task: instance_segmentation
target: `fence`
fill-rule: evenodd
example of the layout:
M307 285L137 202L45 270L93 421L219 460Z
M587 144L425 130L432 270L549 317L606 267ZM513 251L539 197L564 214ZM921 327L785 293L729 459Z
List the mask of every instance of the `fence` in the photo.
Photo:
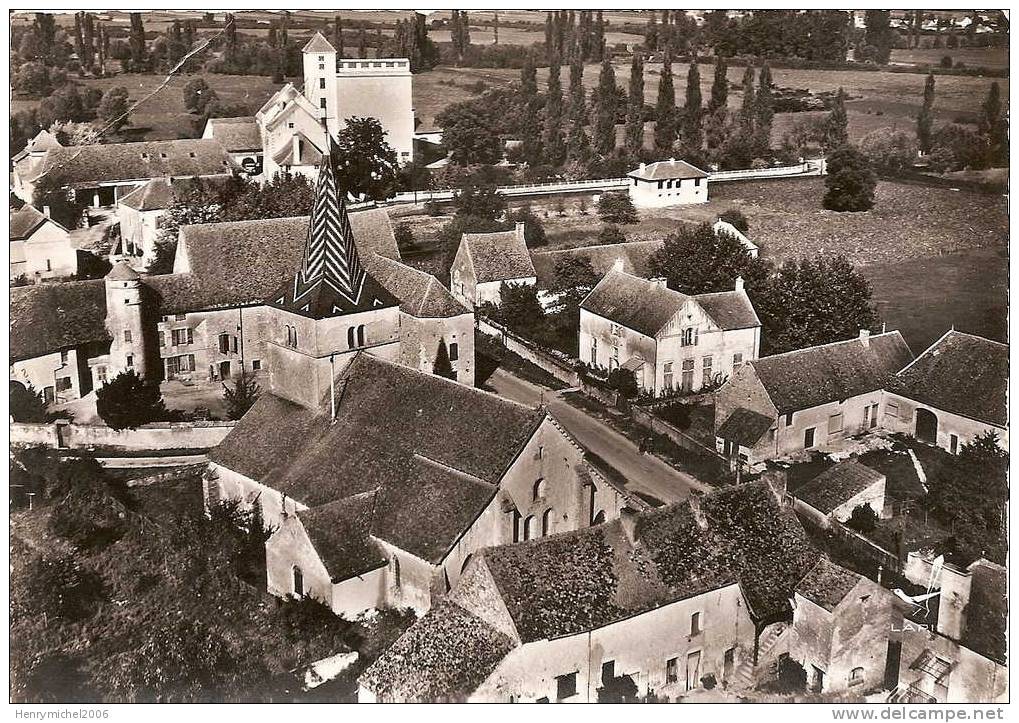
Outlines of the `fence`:
M476 325L479 331L497 338L509 350L537 366L571 387L579 386L580 381L579 375L575 367L575 361L564 355L561 359L553 353L537 346L537 345L494 321L478 315L476 319Z
M501 186L496 189L500 194L510 197L559 193L565 193L595 190L624 189L628 187L630 182L628 178L611 178L576 181L561 181L532 184L524 184ZM450 201L458 191L454 189L436 190L411 191L399 193L389 199L384 203L419 203L429 201Z
M55 448L74 449L100 448L129 451L178 449L187 450L209 449L218 445L234 426L235 422L153 423L130 430L117 430L101 425L84 425L56 422L51 424L29 423L10 423L11 444L15 446L28 446L41 445Z
M796 177L819 176L825 174L825 159L816 159L805 161L796 165L755 169L745 169L710 172L708 178L709 182L719 182L739 180L749 180L779 177Z

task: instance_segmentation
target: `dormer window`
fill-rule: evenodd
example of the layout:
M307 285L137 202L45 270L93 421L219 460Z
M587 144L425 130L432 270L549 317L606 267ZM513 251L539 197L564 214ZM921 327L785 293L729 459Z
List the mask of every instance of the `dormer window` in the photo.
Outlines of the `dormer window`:
M165 159L167 158L167 154L165 153L160 153L160 158Z

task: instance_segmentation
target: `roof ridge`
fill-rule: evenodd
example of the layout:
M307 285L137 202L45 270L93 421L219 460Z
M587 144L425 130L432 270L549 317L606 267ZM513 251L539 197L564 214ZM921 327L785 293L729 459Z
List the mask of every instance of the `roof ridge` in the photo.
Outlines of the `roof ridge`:
M858 336L853 338L847 339L802 348L763 357L753 360L748 360L748 363L755 364L762 361L771 360L802 353L819 349L826 347L862 341ZM888 336L896 335L902 337L898 329L870 335L868 339L872 339Z
M467 472L415 451L411 453L412 458L417 458L429 464L439 467L462 477L467 481L484 486L485 490L498 489L498 485L493 484Z
M647 244L657 244L664 243L664 239L649 239L651 240L633 241L628 241L612 244L600 244L563 249L538 250L538 249L531 250L531 255L537 255L550 256L556 254L563 254L583 252L591 250L616 247L615 248Z

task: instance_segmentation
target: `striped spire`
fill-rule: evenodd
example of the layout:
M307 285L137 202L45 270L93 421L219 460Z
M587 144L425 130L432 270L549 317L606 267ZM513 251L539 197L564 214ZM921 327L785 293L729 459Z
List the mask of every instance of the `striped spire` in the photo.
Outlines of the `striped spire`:
M338 186L331 138L327 137L327 147L317 181L314 204L311 215L302 266L294 281L294 298L295 302L322 282L355 305L358 304L366 275L358 255L344 200L344 193Z

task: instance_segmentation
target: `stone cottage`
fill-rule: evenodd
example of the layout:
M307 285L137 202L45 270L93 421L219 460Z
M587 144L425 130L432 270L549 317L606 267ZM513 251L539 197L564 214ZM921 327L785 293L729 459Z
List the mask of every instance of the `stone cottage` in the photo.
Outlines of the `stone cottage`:
M68 229L31 205L26 205L10 214L9 245L10 279L14 280L22 277L29 282L70 277L78 273L78 252L70 237Z
M808 518L818 527L827 528L833 519L842 522L848 521L856 507L863 505L870 507L878 518L884 518L886 476L852 458L832 466L793 492L794 506L798 513Z
M533 286L536 282L536 273L525 243L524 224L518 221L514 230L485 233L464 233L451 267L451 289L455 297L472 309L485 303L500 304L502 284Z

